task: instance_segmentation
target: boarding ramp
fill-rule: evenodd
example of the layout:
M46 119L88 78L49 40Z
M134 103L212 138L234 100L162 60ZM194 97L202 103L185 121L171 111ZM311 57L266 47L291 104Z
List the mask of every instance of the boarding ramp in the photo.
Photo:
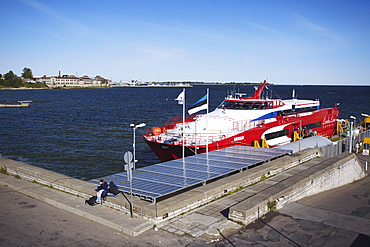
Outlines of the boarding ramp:
M370 147L369 145L365 145L368 137L370 139L370 130L367 130L352 136L352 144L350 137L342 138L340 135L339 140L333 142L325 137L319 136L315 136L307 138L302 139L288 144L277 147L283 149L291 150L295 153L308 148L314 148L319 149L326 158L332 158L344 152L356 152L355 147L357 142L361 143L362 141L365 149ZM353 149L350 151L351 147Z
M142 199L156 203L159 199L184 190L198 186L204 185L210 182L229 175L240 172L245 170L291 153L291 150L282 149L276 148L272 149L242 146L235 146L206 153L186 157L183 159L179 159L156 164L149 166L133 170L132 175L132 194ZM113 181L122 192L130 193L130 184L127 178L127 172L120 173L104 177L103 179L108 182ZM90 181L97 184L100 179L95 179Z
M320 136L312 136L314 137L310 137L295 141L288 144L282 145L275 148L277 148L281 149L292 150L293 153L295 153L308 148L314 148L319 149L323 147L328 146L333 144L333 142L328 139L328 138Z

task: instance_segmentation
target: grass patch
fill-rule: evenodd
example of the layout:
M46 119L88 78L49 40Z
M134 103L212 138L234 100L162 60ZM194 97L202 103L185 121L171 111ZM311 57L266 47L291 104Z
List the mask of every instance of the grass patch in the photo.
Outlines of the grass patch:
M276 209L277 203L278 202L274 201L272 202L268 201L267 204L267 206L269 210L269 212L272 212Z
M334 137L330 138L330 141L335 142L341 139L344 139L339 137L335 136L337 137Z
M0 167L0 173L8 175L10 174L7 172L7 168L5 167Z
M235 191L230 191L226 194L231 195L235 193Z

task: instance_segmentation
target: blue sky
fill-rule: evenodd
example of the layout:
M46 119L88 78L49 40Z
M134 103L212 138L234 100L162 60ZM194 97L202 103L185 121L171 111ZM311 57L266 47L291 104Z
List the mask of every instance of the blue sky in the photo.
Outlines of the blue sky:
M240 82L248 81L259 82L267 78L271 83L279 84L370 85L369 73L370 69L370 1L348 1L336 0L331 1L267 0L263 1L241 0L146 0L113 0L105 1L87 0L0 0L1 17L0 26L0 73L4 74L11 70L19 76L24 67L31 68L35 76L64 74L85 75L93 76L100 75L112 80L169 81Z

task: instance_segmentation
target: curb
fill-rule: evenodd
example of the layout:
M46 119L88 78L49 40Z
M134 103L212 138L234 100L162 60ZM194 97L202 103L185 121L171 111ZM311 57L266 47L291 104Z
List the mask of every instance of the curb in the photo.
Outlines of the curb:
M51 189L43 185L35 184L29 182L22 179L12 178L11 175L0 175L0 185L6 186L18 192L53 206L57 208L90 220L97 223L101 224L114 230L134 237L152 228L153 222L145 221L142 223L134 225L130 224L122 226L108 219L103 218L96 215L96 211L101 211L105 216L109 215L112 219L122 218L129 217L129 219L124 221L143 221L139 219L133 219L129 216L117 210L104 206L96 208L88 208L90 210L94 209L95 214L86 212L87 208L85 210L79 208L82 203L83 198L74 195L70 195L64 192L55 189ZM75 207L48 197L48 195L52 194L63 201L67 201L71 204L75 203L77 207ZM14 182L10 179L16 179L18 184L22 186L16 186ZM75 199L81 200L81 202L74 203ZM33 185L30 188L29 184Z

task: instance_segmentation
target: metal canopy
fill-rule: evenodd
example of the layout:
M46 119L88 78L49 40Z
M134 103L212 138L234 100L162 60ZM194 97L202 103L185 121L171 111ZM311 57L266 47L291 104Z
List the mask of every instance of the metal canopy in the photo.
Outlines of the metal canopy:
M294 154L295 153L301 150L303 150L309 148L319 148L330 145L333 145L333 142L328 139L328 138L320 136L314 136L312 137L306 138L280 146L279 148L282 148L292 150Z
M191 156L184 158L165 162L133 170L132 175L132 193L136 196L154 203L160 198L193 186L205 184L210 180L220 178L249 168L278 157L283 156L292 152L289 150L285 150L277 148L271 149L242 146L235 146L210 152ZM126 172L115 174L103 178L106 182L113 181L119 189L130 194L130 186ZM100 179L95 179L90 181L97 184Z

